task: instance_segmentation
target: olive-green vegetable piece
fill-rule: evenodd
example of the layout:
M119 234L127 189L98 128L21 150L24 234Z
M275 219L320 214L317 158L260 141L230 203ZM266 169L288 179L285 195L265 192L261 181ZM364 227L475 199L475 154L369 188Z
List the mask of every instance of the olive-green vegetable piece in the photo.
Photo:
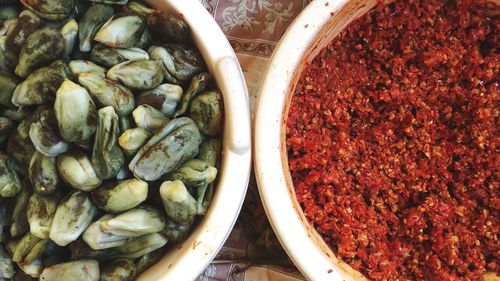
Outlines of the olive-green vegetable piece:
M134 156L144 145L149 139L153 135L149 131L143 128L139 127L138 128L134 128L126 130L122 134L119 138L119 144L128 156Z
M49 237L50 230L56 210L58 203L58 196L42 196L35 193L30 197L27 208L27 214L28 222L30 226L30 232L35 236L40 239L48 239Z
M167 214L171 219L177 223L182 224L189 224L193 222L195 217L197 213L197 202L188 191L182 181L178 180L173 181L167 181L163 183L160 187L160 194L165 210Z
M110 47L115 48L130 48L134 46L142 35L146 26L146 23L144 18L136 14L127 12L125 12L116 14L107 21L95 35L94 40Z
M8 156L0 152L0 197L14 197L21 190L22 186L21 181L16 171L14 170L12 162Z
M97 175L88 156L86 154L79 152L68 152L70 153L65 153L57 157L57 165L60 177L74 188L84 191L90 191L96 188L101 185L102 181Z
M197 95L203 92L207 87L210 80L210 74L206 73L201 73L193 77L189 86L182 98L181 105L176 109L175 116L177 117L185 114L188 109L192 99Z
M162 176L168 173L183 163L192 158L198 153L201 142L201 136L199 130L191 119L185 117L172 120L168 123L142 147L130 163L129 167L136 177L148 181L154 181L158 179Z
M50 230L50 239L60 246L65 246L74 241L81 235L90 224L96 212L96 208L93 206L86 193L80 191L76 191L61 201L57 208Z
M23 5L41 17L48 20L61 20L69 17L73 11L74 7L74 0L19 0Z
M160 111L153 107L149 105L144 104L137 107L132 113L132 115L136 125L140 128L142 128L150 132L154 132L164 127L170 120Z
M108 47L102 44L97 44L92 50L91 55L91 59L95 62L106 67L112 67L120 63L133 60L149 59L148 53L142 49L136 47L128 48L114 48Z
M10 236L13 237L17 237L24 234L29 230L29 226L27 218L27 208L29 201L30 197L33 192L28 180L24 178L22 185L22 189L15 198L14 208L11 215Z
M108 212L116 213L126 211L136 207L147 199L148 191L148 183L138 179L129 179L124 181L109 183L111 184L104 185L91 192L91 199L95 206Z
M31 33L24 43L19 55L19 62L14 73L21 77L26 77L37 68L47 65L63 56L65 48L63 35L59 31L49 28L44 28Z
M167 117L172 118L174 114L176 109L182 98L183 94L183 89L179 85L171 84L162 84L156 88L148 91L144 91L137 95L136 100L137 105L146 104L152 106L160 111Z
M223 104L222 95L217 91L208 91L198 95L191 100L190 111L190 116L195 122L199 129L203 134L211 136L215 136L219 134L222 128L223 116Z
M92 155L92 163L97 175L101 179L109 179L115 177L121 168L125 163L125 158L124 153L118 143L118 140L120 133L118 121L118 116L110 105L106 107L102 108L98 111L98 122L97 131L95 137Z
M113 215L107 214L102 217L98 220L92 223L85 231L82 236L83 240L94 250L100 250L112 248L120 246L125 244L130 238L118 235L107 233L102 230L100 223L103 221L110 219Z
M112 17L114 12L111 6L99 4L96 4L89 7L84 14L80 22L79 35L79 48L81 52L87 52L91 51L92 42L96 33L101 27L104 23Z
M58 124L59 130L63 139L69 142L75 142L84 140L88 138L96 131L97 119L97 111L95 105L86 89L69 80L65 80L57 91L54 109Z
M50 267L45 268L41 274L39 280L42 281L60 281L64 280L79 281L98 281L100 276L100 272L99 263L95 260L88 259L80 260L58 264Z
M37 151L47 156L51 157L55 157L67 151L69 146L62 138L59 133L56 118L54 112L48 108L39 113L39 118L30 125L29 135L31 141L35 147Z
M126 237L138 237L147 234L160 232L165 226L165 219L163 213L150 206L140 206L116 215L100 222L100 226L103 231L110 234Z
M52 157L47 156L37 151L34 153L30 162L29 173L29 177L32 184L35 192L39 194L46 195L52 194L56 191L59 184L60 180L57 170L56 159Z
M128 115L134 110L135 104L134 94L128 89L122 85L120 83L103 77L98 74L90 73L83 73L79 75L78 80L81 85L85 87L97 103L103 106L112 106L118 115Z
M117 259L106 265L102 268L101 272L100 281L133 281L136 273L136 265L132 260L128 259Z
M127 61L113 66L107 73L107 78L120 82L124 85L132 90L147 90L155 88L161 84L163 80L163 67L161 62L156 60L146 60L143 59L139 60Z
M56 93L65 79L70 79L71 75L71 71L70 70L64 61L59 60L54 62L49 66L40 68L31 73L28 77L17 86L12 97L12 103L17 106L21 107L34 105L49 104L53 102L56 98Z

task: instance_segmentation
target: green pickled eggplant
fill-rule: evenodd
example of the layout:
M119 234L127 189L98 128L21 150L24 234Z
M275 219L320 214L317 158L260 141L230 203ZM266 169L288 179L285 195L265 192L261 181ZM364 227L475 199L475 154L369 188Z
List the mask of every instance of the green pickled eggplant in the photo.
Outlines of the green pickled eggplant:
M136 268L135 264L132 260L128 259L117 259L106 265L102 268L101 272L100 281L133 281L136 273Z
M20 0L21 3L27 8L42 18L49 20L60 20L65 19L69 17L73 11L75 5L73 0Z
M200 73L193 77L189 86L182 98L181 104L177 109L175 115L177 117L185 114L188 109L192 99L197 95L205 91L207 87L210 80L210 74L206 73Z
M130 116L119 116L119 122L120 132L122 133L131 128L132 124L131 125L131 120Z
M29 136L30 122L29 120L23 120L18 126L14 133L9 137L7 145L7 154L13 160L15 170L20 174L24 176L28 174L29 163L33 154L35 150L34 146L33 146Z
M170 241L175 242L179 242L185 239L188 235L191 229L192 225L192 223L188 223L184 224L177 223L170 219L167 219L165 228L160 232L162 235Z
M182 99L183 94L183 90L180 86L173 84L162 84L156 88L148 91L144 91L137 95L136 99L136 103L139 105L147 104L161 111L165 116L169 117L173 117L176 109L178 105Z
M28 10L23 10L19 15L16 25L12 31L7 35L6 41L6 45L9 51L17 54L21 48L28 37L34 32L43 26L41 18L34 13Z
M37 151L34 153L30 162L29 171L29 177L32 184L35 192L43 195L47 195L52 194L56 191L60 181L59 176L57 171L56 158L47 156Z
M101 76L91 73L83 73L78 76L78 80L81 85L85 87L98 104L105 106L112 106L118 115L129 115L135 107L135 101L133 93L128 89L119 83L115 81L101 77Z
M27 208L29 201L30 196L33 192L28 180L24 178L21 190L16 197L15 200L14 208L11 215L10 236L13 237L17 237L24 234L29 230L29 226L27 218Z
M47 156L51 157L55 157L67 151L68 149L68 145L62 138L59 134L57 125L57 121L54 112L50 109L46 109L41 112L38 119L30 125L29 135L32 142L37 151Z
M91 51L92 42L96 33L102 26L102 25L112 17L114 12L112 7L106 5L98 4L90 6L84 14L80 22L79 35L79 48L81 52L87 52Z
M193 187L197 187L203 185L207 185L213 182L217 175L217 169L211 166L203 160L193 159L188 161L178 168L173 171L170 176L173 179L182 181L186 186Z
M162 61L165 71L164 75L168 82L173 83L179 81L183 83L190 81L193 77L195 75L202 72L206 67L203 58L197 49L186 45L171 44L167 44L161 47L156 46L149 49L151 59ZM170 81L172 77L176 80Z
M106 233L126 237L136 237L148 234L160 232L165 226L165 219L163 214L154 208L147 206L140 206L116 215L100 222L101 229Z
M82 153L78 152L68 152L70 153L65 153L57 157L57 165L60 177L74 188L84 191L90 191L96 188L101 185L102 181L97 175L88 156Z
M114 251L110 254L116 258L124 258L133 259L137 258L161 248L167 243L167 239L158 233L153 233L137 237L130 240L123 245L110 250Z
M186 117L171 120L164 128L151 138L139 151L129 164L129 168L134 174L138 178L149 181L154 181L173 170L183 163L192 158L198 153L201 142L201 135L198 129L192 120Z
M79 26L76 20L72 19L72 20L65 24L61 29L61 33L63 37L64 41L64 49L63 56L65 57L69 57L73 50L78 36Z
M115 177L121 168L125 163L125 158L124 153L118 144L118 140L120 132L118 121L118 116L112 107L108 106L100 109L98 112L98 122L92 155L92 164L99 178L104 179L109 179Z
M132 90L147 90L155 88L161 84L163 80L162 62L154 60L134 60L132 61L127 61L116 65L107 71L107 78L120 82Z
M8 118L6 117L0 116L0 144L4 143L4 142L8 137L11 133L14 127L14 125L12 121Z
M219 134L222 128L223 116L223 104L222 95L217 91L209 91L200 94L193 98L191 102L190 108L189 115L195 122L200 130L203 134L211 136L215 136Z
M110 234L103 231L100 225L101 222L110 219L113 215L107 214L102 217L98 220L92 223L85 231L82 236L83 241L94 250L101 250L113 248L123 245L131 238L118 235Z
M64 39L61 33L54 29L48 28L44 28L36 31L29 35L22 47L19 56L19 62L14 72L19 76L25 78L36 69L51 63L63 56L65 47L64 43Z
M50 229L50 239L60 246L65 246L74 241L81 235L90 224L96 212L96 209L88 198L87 194L81 191L76 191L63 200L58 206Z
M198 159L202 160L211 166L218 167L219 165L222 146L221 140L217 138L211 138L206 140L201 144ZM213 181L211 184L198 186L197 191L197 199L198 215L204 215L207 211L209 206L213 198L215 190L215 185Z
M24 235L16 246L13 253L12 260L18 263L24 263L25 259L30 253L32 251L38 252L31 255L36 257L35 258L25 262L30 263L36 258L37 258L42 254L44 249L43 248L41 252L39 248L34 247L43 239L38 238L29 232Z
M73 75L76 77L84 73L90 73L94 75L96 75L100 77L105 78L106 73L106 69L98 65L91 61L83 60L74 60L69 63L69 67Z
M132 113L133 118L137 126L146 130L152 132L159 130L165 126L170 120L161 112L153 107L149 105L144 104L137 107Z
M147 17L156 13L158 12L154 9L149 7L142 3L138 1L129 1L127 5L127 9L128 11L144 17L146 18Z
M188 26L182 19L175 15L166 11L161 11L161 12L149 14L147 19L148 25L156 35L157 33L161 38L165 38L169 42L176 42L186 44L191 42L191 32Z
M161 248L146 254L136 260L136 274L138 275L145 271L153 265L160 261L163 258L165 250Z
M106 67L112 67L120 63L128 61L137 60L145 60L149 59L149 54L145 51L139 48L134 47L130 48L112 48L101 44L97 44L92 50L91 55L91 60L97 63Z
M16 171L14 170L12 161L8 156L0 152L0 197L13 197L19 193L22 188L22 184L20 179Z
M16 76L8 72L2 71L0 69L0 104L5 106L8 107L12 107L12 96L16 88L20 81L19 80Z
M123 12L114 15L107 21L95 35L94 40L110 47L115 48L130 48L135 45L142 35L146 26L146 22L144 18L134 13Z
M199 152L198 159L205 161L208 165L215 167L219 165L221 151L222 147L222 143L220 139L216 138L210 138L206 140L201 144Z
M197 202L188 191L186 187L183 182L179 180L173 181L167 181L163 183L160 187L160 195L166 212L170 219L180 224L189 224L193 222L197 213Z
M95 260L87 259L83 259L85 260L80 260L57 264L53 266L45 268L41 274L39 278L40 281L60 281L64 280L81 281L99 281L100 273L99 263Z
M97 110L89 94L86 89L76 84L69 80L65 80L57 92L54 106L54 110L58 123L59 130L63 139L69 142L75 142L84 140L88 138L96 131L97 115Z
M44 196L34 193L30 198L28 203L27 210L27 216L31 234L41 239L48 239L49 237L50 230L56 210L58 203L58 196Z
M21 107L26 106L46 104L52 103L56 97L56 93L65 79L70 79L71 75L71 71L70 70L64 61L59 60L46 67L39 68L32 73L22 82L16 87L12 97L12 103L17 106Z
M134 156L141 148L148 141L152 135L149 131L143 128L139 127L135 128L129 129L123 132L119 138L118 142L124 151L128 156Z
M3 248L4 247L0 245L0 279L5 278L5 279L9 279L13 277L15 273L13 261L12 260L8 254Z
M126 211L136 207L147 199L148 193L148 183L138 179L128 179L120 182L104 185L91 192L91 199L95 206L108 212L116 213Z

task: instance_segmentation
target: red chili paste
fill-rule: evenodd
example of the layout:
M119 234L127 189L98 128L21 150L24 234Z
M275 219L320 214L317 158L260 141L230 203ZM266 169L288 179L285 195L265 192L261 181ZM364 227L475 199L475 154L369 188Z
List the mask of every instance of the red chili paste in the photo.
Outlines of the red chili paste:
M399 0L389 4L379 4L373 11L352 23L306 67L294 93L287 121L287 144L289 164L298 199L307 217L337 256L372 280L480 280L486 271L499 273L500 241L500 187L499 178L500 156L500 101L499 96L500 42L500 16L494 13L500 6L467 0Z

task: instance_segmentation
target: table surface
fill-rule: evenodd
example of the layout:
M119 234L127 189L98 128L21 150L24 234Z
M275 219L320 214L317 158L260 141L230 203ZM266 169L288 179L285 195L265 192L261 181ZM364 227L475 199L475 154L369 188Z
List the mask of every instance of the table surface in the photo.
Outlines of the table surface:
M261 80L266 71L272 54L279 40L293 20L307 5L312 0L199 0L213 16L230 41L237 55L243 70L248 86L251 110L253 114ZM200 277L197 281L225 280L230 281L291 281L303 280L302 276L293 265L277 240L267 219L259 197L254 177L252 175L247 196L237 223L226 243L213 262Z

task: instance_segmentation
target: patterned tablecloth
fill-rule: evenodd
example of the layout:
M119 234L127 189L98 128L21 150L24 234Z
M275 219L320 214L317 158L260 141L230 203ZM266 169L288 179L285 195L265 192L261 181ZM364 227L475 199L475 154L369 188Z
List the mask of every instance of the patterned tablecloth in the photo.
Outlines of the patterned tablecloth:
M199 0L214 17L228 38L236 52L243 70L249 90L251 111L253 114L260 83L265 73L271 56L279 40L293 20L305 7L312 0ZM196 281L226 280L231 281L289 281L304 280L301 275L290 261L275 236L268 222L259 197L254 177L252 177L246 199L240 216L228 240L214 261Z

